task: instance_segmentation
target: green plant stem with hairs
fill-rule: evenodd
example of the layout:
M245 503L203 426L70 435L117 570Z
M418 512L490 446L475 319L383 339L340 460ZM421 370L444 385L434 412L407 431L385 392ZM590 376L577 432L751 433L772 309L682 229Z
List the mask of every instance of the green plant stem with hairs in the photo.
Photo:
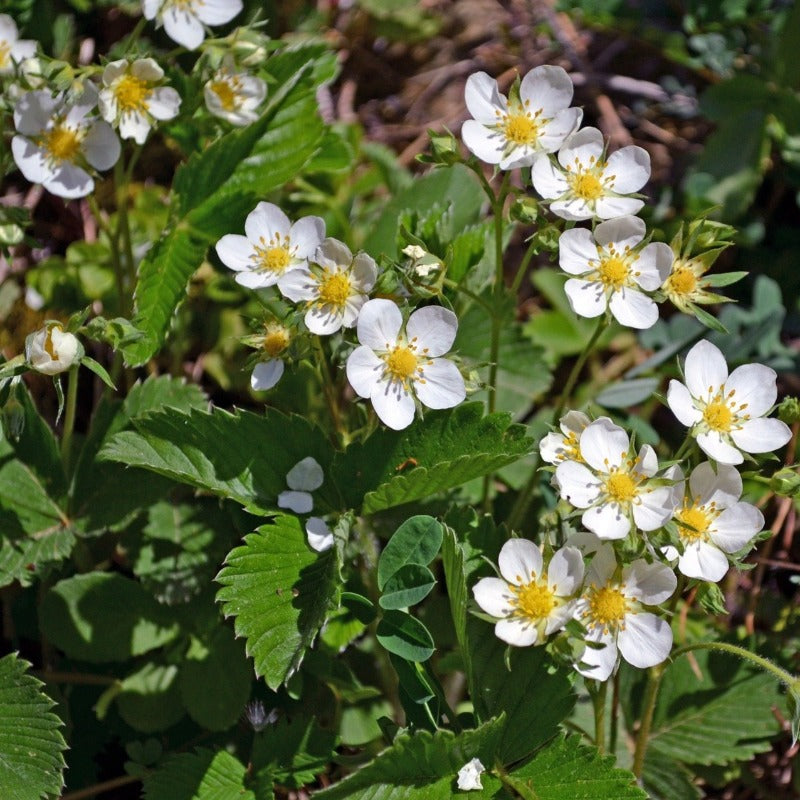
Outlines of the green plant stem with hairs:
M77 401L78 377L78 365L76 364L68 371L68 383L66 397L64 424L60 448L62 461L66 474L69 475L71 446L75 420Z

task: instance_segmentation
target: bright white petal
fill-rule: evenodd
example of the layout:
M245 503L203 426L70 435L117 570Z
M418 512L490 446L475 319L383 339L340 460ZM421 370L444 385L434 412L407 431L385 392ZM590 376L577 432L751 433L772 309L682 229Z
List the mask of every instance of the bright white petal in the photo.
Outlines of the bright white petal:
M278 235L284 240L290 233L291 223L286 215L277 205L266 202L260 202L253 211L249 213L245 221L245 234L252 243L258 243L262 237L267 244Z
M33 183L42 183L53 175L53 168L46 162L44 151L39 147L29 140L21 136L14 136L12 140L12 153L16 164L26 179Z
M313 498L309 493L302 491L284 491L279 494L277 502L280 508L289 509L298 514L305 514L311 512L313 508Z
M284 372L284 362L280 359L273 359L266 362L261 362L256 365L251 375L251 388L256 391L265 391L271 389L278 383Z
M599 499L600 491L600 482L585 465L572 461L564 461L557 466L556 473L556 478L561 496L575 507L580 508L587 508Z
M309 545L312 549L318 552L323 552L331 548L334 543L333 535L325 522L321 518L315 517L310 517L306 523L306 532Z
M758 364L747 364L734 369L728 378L725 385L726 395L735 391L732 401L751 417L761 416L768 412L777 399L776 372L769 367Z
M620 290L612 293L609 302L610 311L620 324L637 329L646 329L652 327L658 319L658 306L651 298L631 288L624 287Z
M608 220L614 218L624 215L634 215L638 213L644 205L644 201L633 198L625 197L604 196L598 199L595 204L595 216L600 219Z
M480 579L473 589L473 594L476 601L483 611L492 616L500 618L505 617L510 611L509 600L511 596L507 582L494 577Z
M671 597L677 586L677 580L673 571L668 567L659 563L648 563L642 559L638 559L624 569L622 575L626 593L647 605L659 605Z
M340 241L331 237L327 237L319 246L312 260L319 265L333 269L346 269L352 264L353 256L348 247Z
M35 91L26 93L17 101L14 112L14 121L16 129L19 133L26 135L37 135L46 128L50 120L60 105L60 99L52 97L48 91Z
M728 375L728 368L724 357L719 349L707 340L701 340L691 348L687 354L684 367L684 371L687 387L692 396L697 398L708 399L709 394L713 395L726 382Z
M507 541L501 549L498 559L498 567L503 578L510 583L518 585L526 584L539 577L542 573L543 563L541 552L536 544L527 539L518 538Z
M322 468L319 464L311 455L296 463L289 472L286 477L287 484L290 489L309 492L318 489L322 484L324 480L324 476Z
M311 332L321 336L330 335L337 332L343 327L344 321L343 309L338 306L329 305L317 306L315 305L306 312L304 319L305 324Z
M546 463L555 464L563 460L567 454L565 447L565 438L562 434L550 432L539 442L539 448L541 457Z
M288 271L277 280L278 287L283 296L294 302L300 302L312 300L317 297L316 284L309 270L300 268Z
M598 628L586 635L586 641L605 645L601 648L586 647L581 657L581 665L576 665L576 669L582 676L603 682L610 677L616 665L618 654L616 643L611 635L603 635L601 630Z
M551 121L543 126L537 141L538 146L543 153L554 153L562 146L566 139L578 129L583 117L583 111L579 108L567 108L558 112Z
M205 34L202 24L198 18L192 13L185 12L173 6L166 10L162 17L165 31L169 37L189 50L194 50L202 44Z
M181 102L180 96L174 88L170 87L160 87L153 90L148 101L148 111L155 119L164 121L174 118L178 113Z
M588 509L582 516L583 525L603 540L614 540L626 538L631 529L631 521L627 515L618 503L608 503Z
M525 75L520 84L520 97L523 102L529 101L532 112L542 110L544 116L550 117L559 111L568 107L572 99L574 89L572 82L565 70L561 67L549 65L543 65L533 69Z
M562 270L572 275L581 275L591 270L590 262L597 262L599 256L598 249L591 231L584 228L574 228L561 234L559 241L559 265Z
M477 72L468 77L465 87L465 104L471 116L479 122L489 125L494 124L497 120L495 112L498 110L503 111L508 107L505 98L499 94L497 81L484 72Z
M253 290L264 288L275 285L276 281L276 277L274 273L267 271L240 271L235 277L235 281L240 285Z
M379 298L368 301L362 308L357 322L357 335L360 343L378 351L388 350L395 344L402 322L402 314L398 306L391 300Z
M737 502L741 496L743 488L742 480L739 472L732 466L718 463L715 470L711 462L703 462L693 470L690 477L689 484L692 496L702 504L714 501L718 506L723 508Z
M377 266L374 260L366 253L359 253L352 259L351 274L351 278L355 289L362 293L368 293L374 286L377 276Z
M550 208L551 212L564 219L571 221L577 221L588 220L598 216L590 204L582 199L578 198L571 198L564 200L557 200L551 203Z
M414 389L418 398L423 405L433 409L442 409L454 407L463 401L466 396L464 379L456 365L452 362L444 358L438 358L424 368L424 379L414 381Z
M123 114L120 119L119 126L119 134L124 139L128 139L132 138L138 144L143 144L146 140L151 127L149 120L145 115L137 112Z
M57 166L50 177L42 182L46 189L56 195L68 199L72 199L86 196L94 190L94 181L86 171L76 165L65 162Z
M581 453L586 462L597 471L609 472L611 468L619 467L627 455L629 447L629 438L626 432L606 417L601 417L586 427L580 438Z
M82 148L88 163L96 169L103 171L111 168L117 161L121 151L121 147L119 139L110 125L106 122L96 121L91 126L82 144Z
M578 164L587 167L592 163L591 159L600 159L604 148L604 139L600 130L593 127L585 127L572 135L565 143L558 155L558 161L564 167L570 166L574 167L577 159Z
M505 139L501 134L486 127L478 121L468 120L462 124L461 135L462 139L467 148L478 158L488 164L499 164L503 157Z
M723 510L714 522L713 528L709 533L711 541L724 552L731 553L738 551L747 545L757 533L763 529L765 521L762 512L751 504L741 502Z
M208 25L222 25L228 22L241 12L243 7L242 0L204 0L196 5L196 14L201 21Z
M725 464L739 464L743 462L743 455L738 449L730 444L727 438L718 432L714 431L706 431L698 434L696 438L698 444L703 451L709 456L719 462Z
M716 582L722 579L728 570L729 564L727 558L721 550L711 544L700 541L686 545L684 553L679 559L678 566L679 571L687 577Z
M218 241L215 247L217 253L221 261L229 268L236 271L251 271L254 265L251 257L254 252L253 247L249 240L243 236L235 234L227 234Z
M676 380L672 379L669 384L667 395L667 402L673 413L682 424L688 427L691 427L702 419L702 412L696 407L689 391L685 385Z
M384 365L382 360L378 358L370 347L362 345L354 350L348 358L346 368L348 381L359 396L368 399L383 373Z
M757 418L745 421L740 429L731 431L731 437L736 446L749 453L771 452L785 445L791 438L791 431L785 423L777 419L771 418Z
M569 190L569 186L564 175L553 162L549 156L542 154L535 159L531 169L531 177L534 187L539 195L546 199L554 199L559 197Z
M301 259L309 259L313 256L317 248L325 238L325 223L322 218L315 216L308 216L300 219L291 226L290 235L292 245L296 250L296 256Z
M395 430L403 430L412 423L415 412L415 404L412 395L396 382L391 383L383 381L373 386L370 397L376 413L381 421L389 427Z
M448 309L438 306L427 306L413 312L409 318L406 328L407 337L410 342L416 340L418 351L427 350L430 357L442 356L450 350L457 334L458 322L456 315Z
M510 645L521 647L530 646L536 643L538 636L536 628L528 623L520 619L514 618L499 620L495 626L495 633L498 638Z
M554 589L556 595L563 597L571 596L580 588L584 574L584 566L583 557L580 550L575 547L564 547L555 552L548 566L547 575L548 585Z
M669 275L672 269L674 254L671 248L664 243L650 243L639 252L639 258L635 265L636 270L639 274L634 279L642 288L648 291L654 291L662 285Z
M571 277L565 284L564 288L572 310L580 316L587 318L596 318L605 312L607 305L604 285L598 281L589 281Z
M607 178L613 176L612 186L614 191L623 194L627 194L639 191L649 180L651 172L650 157L647 151L637 146L628 146L620 149L609 156L604 174Z
M637 527L643 531L653 531L665 524L674 513L673 489L670 485L642 491L637 495L638 503L633 504L633 516Z
M627 215L600 223L596 226L594 234L598 245L605 246L615 242L618 250L624 250L626 246L633 248L642 241L646 234L646 224L638 217Z
M138 79L148 82L156 82L161 80L164 76L164 71L154 59L150 58L145 58L134 61L130 68L131 74Z
M617 643L621 654L626 661L636 667L643 669L662 663L669 655L673 640L672 632L668 623L664 620L649 613L627 614L625 621L625 628L619 632Z

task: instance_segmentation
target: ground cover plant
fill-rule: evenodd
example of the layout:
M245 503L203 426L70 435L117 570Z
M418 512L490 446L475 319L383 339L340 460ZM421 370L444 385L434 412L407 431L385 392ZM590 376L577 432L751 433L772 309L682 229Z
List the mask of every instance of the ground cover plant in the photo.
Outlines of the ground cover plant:
M796 543L798 398L797 277L784 269L797 249L800 11L768 2L632 11L621 3L543 4L356 2L286 7L245 0L13 0L0 16L4 195L0 209L2 356L0 363L0 577L4 645L0 660L0 796L17 800L143 797L147 800L399 798L790 798L800 791L791 763L800 733ZM422 63L423 90L398 82L388 100L372 86ZM628 48L648 55L626 73L608 68Z

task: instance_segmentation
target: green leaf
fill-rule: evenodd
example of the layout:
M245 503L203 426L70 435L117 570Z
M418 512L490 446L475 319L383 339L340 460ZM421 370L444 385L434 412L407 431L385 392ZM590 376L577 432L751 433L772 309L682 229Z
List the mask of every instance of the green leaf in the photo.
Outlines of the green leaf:
M376 632L376 637L381 645L388 651L409 661L422 662L428 660L435 650L433 638L423 623L406 612L391 610L385 613L379 623Z
M47 639L71 658L94 662L123 661L162 646L176 637L180 630L166 609L161 606L136 582L116 573L95 572L62 580L46 593L40 608L40 626Z
M401 524L392 536L379 557L377 576L379 589L383 591L388 579L394 575L403 567L410 564L425 566L432 562L438 553L441 546L443 531L441 524L431 516L419 515L410 518Z
M146 733L150 733L165 730L179 721L184 716L184 709L177 682L178 668L173 664L165 665L147 662L123 680L121 690L116 697L117 705L121 717L134 729ZM219 687L215 685L214 692L218 691Z
M596 748L585 746L580 743L580 736L574 735L566 738L563 734L540 751L523 767L511 773L514 784L526 790L537 800L639 800L647 800L647 796L643 790L636 786L634 776L629 772L615 767L613 757L601 755Z
M384 609L403 609L421 602L430 592L436 584L436 579L431 571L426 567L416 564L405 564L387 580L382 595L379 599L379 605Z
M364 513L372 513L423 498L492 472L528 453L532 445L522 425L512 425L508 414L483 415L483 403L467 403L450 410L430 413L404 431L379 430L365 442L352 445L335 459L333 471L346 507L357 508L361 505Z
M222 586L217 595L226 616L234 616L236 634L247 639L247 654L253 657L256 674L264 677L270 688L276 689L290 677L300 664L306 648L310 645L331 608L336 607L337 601L339 567L335 547L319 555L309 548L300 521L294 516L278 516L272 524L265 525L245 538L245 544L230 553L217 579Z
M275 55L268 64L274 76L280 76L279 88L258 120L245 128L222 137L177 170L174 182L173 223L140 264L133 323L145 336L122 347L127 364L143 365L155 354L165 338L171 317L184 294L187 281L202 261L209 246L224 234L241 230L246 216L262 198L299 174L316 150L324 130L317 111L315 92L321 79L331 77L332 58L321 45L310 45Z
M192 410L189 414L169 410L134 419L135 431L124 431L114 436L101 450L101 458L148 469L173 479L237 501L246 507L265 512L277 509L277 495L287 488L286 475L295 464L307 456L313 456L324 470L325 482L314 494L316 511L342 507L331 482L333 449L324 434L300 416L287 416L270 409L263 417L249 412L230 413L216 408L211 414ZM259 443L259 456L254 458L253 443Z
M95 360L85 355L81 360L81 364L99 377L105 384L107 386L113 390L116 389L110 376L105 368Z
M651 800L698 800L703 794L692 779L692 772L672 759L650 750L646 753L643 774L643 780L644 786Z
M256 800L256 796L244 786L246 775L246 768L235 757L223 749L215 753L210 750L202 749L193 754L182 754L174 756L167 760L163 766L144 780L144 800Z
M658 387L661 379L655 378L640 378L638 379L620 381L605 387L594 399L597 404L609 408L625 408L646 401Z
M62 721L51 710L54 703L42 690L43 683L26 673L29 664L13 653L0 658L0 784L3 800L40 800L44 797L53 798L60 796L65 765L63 753L67 746L61 733Z
M251 666L246 658L243 643L235 639L231 628L223 625L213 630L205 641L194 641L181 667L178 682L181 698L190 717L201 727L213 731L225 730L235 724L241 715L250 695L253 673Z
M477 758L487 766L494 764L498 739L505 721L501 717L476 729L457 734L444 730L433 733L422 731L411 736L400 735L391 747L381 753L371 762L336 785L315 794L319 800L439 800L451 800L456 794L456 777L459 769L473 758ZM485 800L494 796L500 787L499 781L483 775L484 791L468 794L474 800Z

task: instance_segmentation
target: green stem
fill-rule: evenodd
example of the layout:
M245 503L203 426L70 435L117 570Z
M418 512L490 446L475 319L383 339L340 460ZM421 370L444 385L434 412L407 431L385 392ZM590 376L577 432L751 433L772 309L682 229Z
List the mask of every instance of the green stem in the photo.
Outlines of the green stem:
M517 295L522 281L531 261L536 249L535 238L529 245L512 282L510 290L513 297Z
M645 756L647 750L658 693L666 664L662 663L649 669L647 683L643 700L643 710L637 737L632 770L633 774L639 779L642 775Z
M493 312L493 306L484 299L470 290L453 280L446 278L443 281L443 285L466 296L479 305L490 314Z
M691 449L695 441L694 436L693 438L688 432L687 435L674 457L674 461L679 461L683 459L688 453Z
M609 742L608 752L612 754L616 753L618 734L619 710L619 670L613 675L611 712Z
M129 194L128 189L129 185L130 171L136 156L132 157L128 170L125 167L122 155L116 164L114 172L118 223L117 221L117 248L121 244L121 256L120 260L124 267L123 271L127 279L127 291L123 303L123 308L127 310L132 309L132 294L136 278L136 268L133 253L131 233L128 212Z
M77 400L78 376L78 366L76 365L69 369L63 432L61 442L61 455L65 471L69 475L69 466L71 445L74 428Z
M327 357L319 336L314 336L313 341L319 367L320 379L328 408L337 436L341 439L343 444L347 443L348 436L343 427L336 392L336 387Z
M507 173L496 197L491 191L491 187L486 187L490 194L494 223L495 253L495 266L494 287L492 303L493 307L490 345L488 391L488 412L493 413L496 407L496 388L499 363L499 356L500 334L502 329L504 297L503 238L504 221L503 211L507 191L508 175Z
M608 681L601 682L597 690L591 693L593 705L595 722L595 745L601 753L605 753L605 716Z
M428 679L429 684L434 691L440 704L441 704L445 711L452 727L456 733L462 733L462 728L455 712L451 707L448 702L441 684L428 661L420 663Z

